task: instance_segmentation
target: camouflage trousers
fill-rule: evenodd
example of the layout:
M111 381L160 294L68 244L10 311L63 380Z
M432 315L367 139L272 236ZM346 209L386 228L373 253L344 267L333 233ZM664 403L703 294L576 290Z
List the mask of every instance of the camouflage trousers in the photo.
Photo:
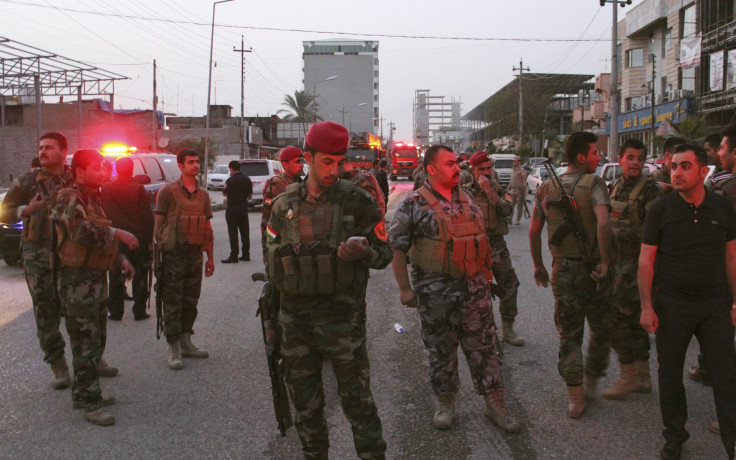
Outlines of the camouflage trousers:
M35 243L24 241L23 246L25 277L32 300L34 316L36 323L36 332L45 362L50 363L64 356L65 342L60 332L61 304L57 295L57 288L54 284L54 278L50 263L50 242Z
M494 319L489 284L483 272L470 278L433 283L417 294L417 307L421 318L423 342L429 353L429 377L434 392L438 395L458 393L459 385L457 348L459 344L463 351L469 366L472 381L478 394L485 395L496 389L503 388L503 382L501 356Z
M509 186L508 192L512 198L512 210L511 214L507 218L508 222L511 223L516 215L516 221L519 222L524 215L524 209L526 197L526 186Z
M74 377L72 387L72 401L81 401L84 409L89 410L102 407L101 390L96 366L102 357L106 343L106 331L108 308L108 296L107 271L82 268L63 267L59 270L58 289L64 306L66 327L69 337L72 353L72 360Z
M569 386L581 384L584 376L598 378L603 376L608 365L610 347L606 322L609 317L608 313L609 307L607 297L610 293L610 276L605 279L599 290L590 276L590 270L587 263L581 260L562 258L555 258L553 262L552 284L555 301L554 321L560 337L558 372ZM588 351L584 369L582 347L586 317L590 328Z
M514 269L510 258L510 254L503 236L492 236L489 238L491 243L493 260L492 271L495 282L507 292L501 300L499 309L502 320L513 323L518 313L517 302L517 293L519 285L519 281Z
M360 307L347 308L337 307L326 297L314 297L308 298L282 295L279 320L283 331L281 346L286 382L295 411L295 424L306 459L328 459L328 429L324 414L325 398L322 378L323 360L330 360L337 383L343 412L351 425L356 453L361 459L381 459L385 457L386 444L382 434L382 426L370 388L370 370L366 344L365 316Z
M182 332L193 333L193 326L198 313L197 307L201 291L203 259L202 251L199 245L185 245L177 245L173 251L164 251L162 255L163 283L162 282L164 329L167 343L172 343L178 341Z
M638 260L630 260L616 265L616 274L614 280L611 301L609 338L612 346L618 355L620 364L629 364L639 361L649 361L650 342L649 335L642 327L639 322L641 314L641 307L638 289L637 271L638 265Z

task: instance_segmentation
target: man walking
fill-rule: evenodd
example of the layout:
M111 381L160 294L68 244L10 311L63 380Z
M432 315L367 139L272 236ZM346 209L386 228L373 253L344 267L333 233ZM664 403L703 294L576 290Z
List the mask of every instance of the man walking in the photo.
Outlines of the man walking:
M518 156L514 156L513 163L513 168L510 179L509 188L509 193L513 198L516 211L516 225L520 225L520 221L523 215L527 192L527 172L521 167L521 158ZM512 207L512 212L509 216L509 224L513 221L514 211Z
M102 186L102 192L101 196L105 213L111 221L113 227L122 229L134 235L139 243L135 250L131 250L126 246L120 247L120 252L126 256L135 269L132 285L134 303L132 310L135 321L144 320L150 316L146 311L146 306L149 295L147 281L150 268L147 264L150 259L150 245L153 232L153 214L150 200L143 185L133 179L133 162L130 158L122 157L115 162L117 177L115 181L106 183ZM125 283L119 276L111 276L109 289L110 293L109 319L116 321L121 321L124 311L124 305Z
M382 427L370 389L364 306L369 268L382 269L389 263L391 256L385 228L377 205L368 193L346 180L340 180L341 166L346 160L349 138L348 130L335 122L325 121L313 125L307 134L304 149L310 171L305 183L291 183L272 203L272 213L268 224L269 276L281 292L279 320L283 331L281 349L289 392L296 412L295 423L306 459L327 459L329 443L325 416L322 377L323 359L331 360L344 413L351 424L357 456L364 459L384 459L386 446L382 433Z
M723 196L705 190L703 182L708 172L706 151L693 144L683 144L676 149L671 160L673 193L656 202L647 214L642 232L638 279L642 311L640 323L649 333L656 333L660 402L666 444L661 451L662 459L679 459L684 442L690 437L685 427L687 419L687 407L682 379L684 358L692 336L696 336L710 375L722 441L729 459L734 458L734 444L736 440L736 350L734 346L734 325L736 321L736 305L733 292L736 286L736 211L732 202Z
M453 424L456 394L459 388L457 347L459 343L466 356L475 388L485 401L485 417L504 431L516 433L522 429L506 408L499 346L493 316L487 269L491 262L491 247L483 227L483 214L466 190L460 187L460 170L457 157L450 147L434 144L424 154L424 167L428 176L427 182L416 191L409 194L399 203L391 223L389 234L394 253L392 266L400 291L400 301L405 306L418 308L421 320L423 341L429 353L430 381L436 397L436 411L432 422L437 429L449 429ZM407 256L411 259L413 285L408 281Z
M249 232L248 201L252 195L253 190L252 181L240 172L240 161L234 160L228 164L231 176L227 180L222 193L227 199L227 207L225 215L228 229L230 248L230 256L226 259L220 261L223 263L238 263L238 234L239 232L242 245L242 255L239 260L246 261L250 261L250 245Z
M504 236L509 233L507 218L513 211L513 205L499 194L499 183L493 179L493 169L489 155L482 150L472 155L469 161L474 180L469 187L475 201L482 211L484 228L489 240L492 250L492 270L495 281L504 291L500 300L500 314L502 319L501 340L515 346L523 346L525 342L513 329L513 324L518 313L517 304L517 291L520 284L512 264L509 251Z
M548 287L550 279L542 258L541 236L544 225L548 222L549 247L553 257L552 287L555 300L555 324L560 336L558 371L566 384L569 400L568 417L580 418L584 410L583 393L589 398L593 397L598 379L605 374L610 348L604 324L608 311L607 293L610 282L609 276L611 231L609 219L610 201L605 182L594 173L600 159L596 146L597 136L589 132L579 131L571 134L566 145L567 172L559 177L559 181L552 178L540 185L537 191L529 233L531 253L534 265L534 277L538 286ZM561 209L566 203L562 197L563 191L577 201L577 211L582 228L575 228L568 214ZM583 368L582 345L586 318L591 329L588 355Z
M52 211L52 219L56 232L56 246L60 264L58 286L65 313L65 322L73 355L74 378L72 388L72 403L74 408L82 408L86 419L94 424L104 426L115 424L115 418L102 408L114 404L114 397L103 398L99 384L97 367L101 359L106 342L107 303L108 299L107 285L108 269L111 277L132 278L135 269L123 254L118 251L118 240L132 251L138 249L138 241L133 234L121 229L112 227L103 210L99 189L107 177L102 165L104 158L95 150L78 150L74 155L71 166L74 181L72 186L60 191Z
M197 306L201 291L203 252L207 254L205 265L205 276L209 277L214 273L213 246L213 232L209 221L212 217L209 195L197 182L200 166L197 152L190 149L182 149L177 152L177 163L182 177L159 190L155 210L154 238L160 247L163 276L157 282L163 293L163 315L164 331L169 348L167 366L173 370L183 369L182 357L207 358L209 353L196 347L190 340L194 333L193 326L198 313Z

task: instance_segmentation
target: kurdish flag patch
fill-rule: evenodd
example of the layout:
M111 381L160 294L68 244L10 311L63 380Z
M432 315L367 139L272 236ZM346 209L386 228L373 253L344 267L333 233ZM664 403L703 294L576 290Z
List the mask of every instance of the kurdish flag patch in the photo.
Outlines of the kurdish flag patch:
M270 224L271 223L268 223L266 229L267 237L269 242L273 242L279 234L274 230Z
M387 231L385 226L385 222L386 221L382 220L376 224L374 228L374 232L377 238L382 241L387 242L388 240L388 236Z

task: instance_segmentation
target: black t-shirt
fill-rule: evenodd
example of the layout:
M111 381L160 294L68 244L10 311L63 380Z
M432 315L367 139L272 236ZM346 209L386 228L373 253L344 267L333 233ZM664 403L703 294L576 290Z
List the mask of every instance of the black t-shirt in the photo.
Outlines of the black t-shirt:
M673 192L656 201L647 212L642 231L641 243L658 247L655 262L654 285L673 296L689 300L719 297L728 294L728 288L725 259L726 249L726 242L736 239L736 211L730 200L712 192L707 192L703 201L698 208L683 199L678 192Z
M252 195L253 191L252 181L246 176L239 171L237 171L232 176L227 179L223 193L227 198L227 208L238 207L247 207L248 203L248 196Z

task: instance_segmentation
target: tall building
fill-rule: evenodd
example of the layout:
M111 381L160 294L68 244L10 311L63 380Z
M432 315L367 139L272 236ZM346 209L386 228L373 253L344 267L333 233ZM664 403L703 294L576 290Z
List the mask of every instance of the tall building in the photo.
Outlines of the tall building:
M350 40L303 41L303 77L304 91L315 96L318 105L317 115L323 119L341 123L353 133L367 132L377 134L379 130L379 78L378 41Z

